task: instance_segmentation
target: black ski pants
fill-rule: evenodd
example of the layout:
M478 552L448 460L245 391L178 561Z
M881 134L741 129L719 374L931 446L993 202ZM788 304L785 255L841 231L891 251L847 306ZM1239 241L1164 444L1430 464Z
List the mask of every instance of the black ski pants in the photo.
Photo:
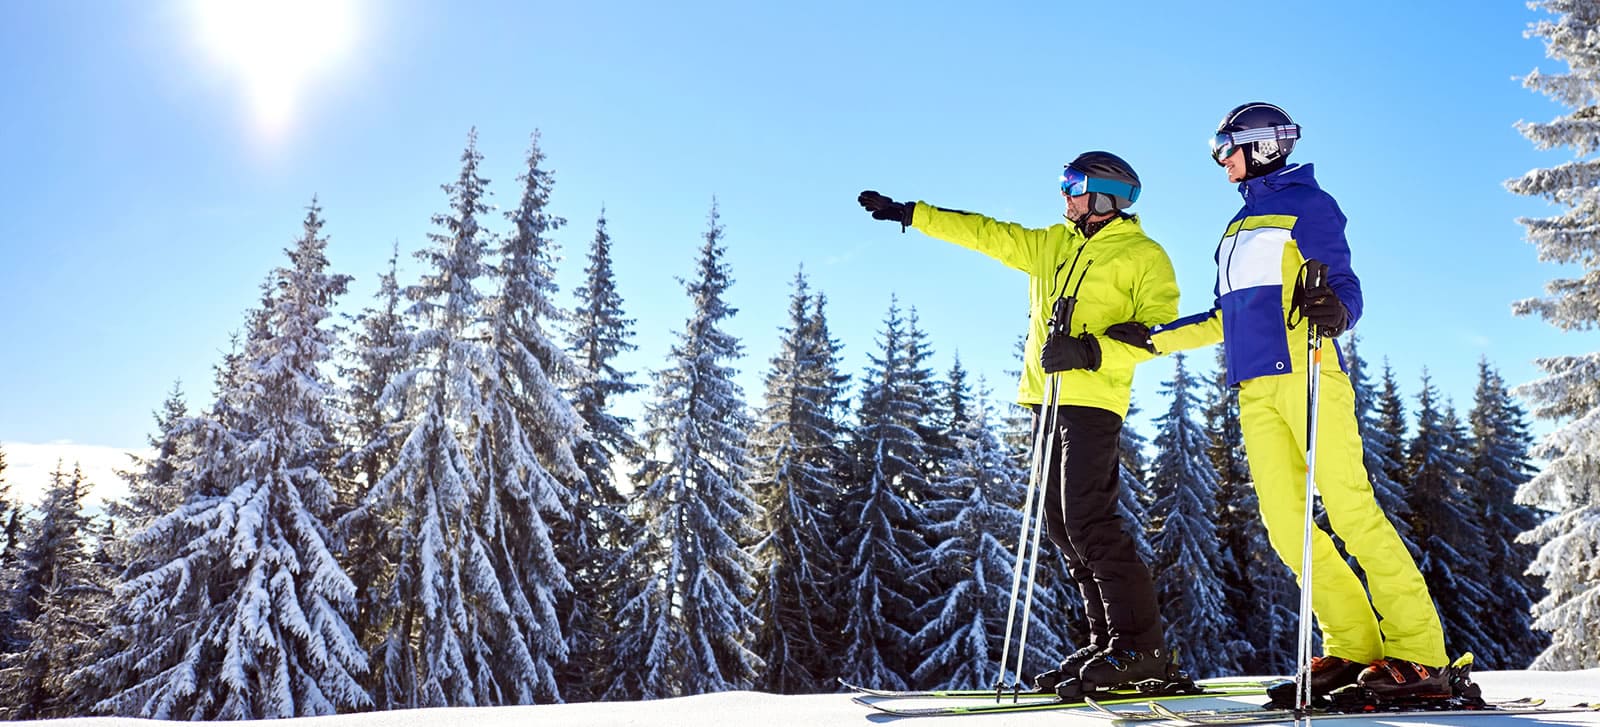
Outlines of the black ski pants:
M1065 405L1057 406L1055 444L1046 450L1044 493L1045 523L1049 537L1065 556L1069 575L1082 594L1093 646L1146 651L1164 647L1163 629L1152 578L1140 557L1117 504L1121 494L1119 452L1122 418L1111 411L1092 407ZM1034 433L1039 432L1041 407L1034 406Z

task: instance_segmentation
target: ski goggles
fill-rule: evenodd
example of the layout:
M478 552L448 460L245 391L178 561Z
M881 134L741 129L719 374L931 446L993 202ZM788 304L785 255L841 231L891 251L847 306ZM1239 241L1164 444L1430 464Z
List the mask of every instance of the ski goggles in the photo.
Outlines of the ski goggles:
M1288 124L1230 132L1217 132L1211 142L1211 156L1221 166L1239 145L1257 141L1272 140L1276 141L1297 139L1300 135L1298 125Z
M1140 187L1120 181L1090 177L1082 171L1069 166L1064 168L1060 178L1062 194L1071 198L1092 192L1098 192L1128 199L1130 203L1138 200Z

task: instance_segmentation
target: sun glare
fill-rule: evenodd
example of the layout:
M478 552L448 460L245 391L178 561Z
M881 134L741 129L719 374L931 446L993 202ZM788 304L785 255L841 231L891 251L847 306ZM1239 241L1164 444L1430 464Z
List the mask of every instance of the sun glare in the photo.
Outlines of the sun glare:
M308 82L335 67L352 45L356 10L354 0L190 0L198 39L211 58L241 86L258 130L269 137L280 137L291 126Z

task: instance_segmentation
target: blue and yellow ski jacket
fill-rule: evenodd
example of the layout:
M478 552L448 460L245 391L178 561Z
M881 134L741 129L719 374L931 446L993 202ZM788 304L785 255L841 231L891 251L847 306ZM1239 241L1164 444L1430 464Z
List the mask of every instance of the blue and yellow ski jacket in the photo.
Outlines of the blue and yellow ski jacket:
M1233 386L1244 380L1301 370L1306 357L1307 324L1302 320L1289 321L1287 315L1297 274L1306 259L1315 259L1328 265L1328 282L1348 311L1352 328L1362 315L1362 298L1359 279L1353 271L1345 231L1347 219L1333 198L1317 185L1311 164L1293 166L1238 184L1245 204L1228 225L1216 251L1217 275L1214 307L1206 313L1188 316L1152 329L1152 342L1162 354L1224 342L1227 382Z

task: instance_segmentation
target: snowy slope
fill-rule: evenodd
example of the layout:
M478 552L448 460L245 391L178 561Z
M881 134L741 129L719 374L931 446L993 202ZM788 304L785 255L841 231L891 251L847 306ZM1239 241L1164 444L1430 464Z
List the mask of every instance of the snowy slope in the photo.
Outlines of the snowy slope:
M657 727L735 725L743 727L860 726L888 723L910 726L967 725L1052 725L1056 727L1107 727L1107 721L1066 711L1019 714L906 719L879 714L841 694L783 696L749 692L731 692L648 702L592 703L515 707L414 710L266 722L235 723L289 727L423 727L446 726L479 727ZM1489 699L1501 699L1531 696L1545 697L1551 706L1600 702L1600 669L1569 672L1486 672L1475 676ZM1358 727L1375 724L1411 726L1460 725L1467 727L1533 727L1537 725L1586 725L1600 727L1600 712L1591 713L1454 717L1424 714L1402 719L1338 721L1339 727ZM56 727L103 727L116 725L188 724L112 718L88 718L31 723ZM1230 699L1186 701L1194 707L1228 706ZM1233 703L1256 704L1261 698L1231 698Z

